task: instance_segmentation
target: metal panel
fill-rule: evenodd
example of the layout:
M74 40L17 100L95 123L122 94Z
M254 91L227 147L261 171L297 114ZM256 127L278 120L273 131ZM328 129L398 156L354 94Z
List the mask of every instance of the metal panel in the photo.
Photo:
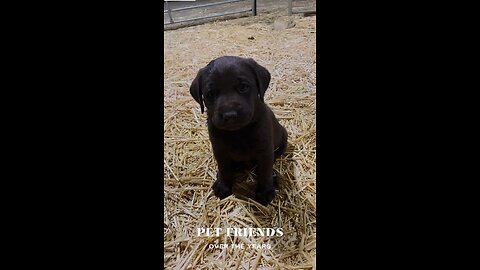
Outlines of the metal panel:
M293 3L294 0L288 0L288 15L291 16L292 14L299 13L311 12L315 12L317 10L294 10Z
M247 9L247 10L231 12L228 12L220 14L208 16L195 18L185 20L175 21L174 23L178 23L194 21L204 19L213 18L227 15L238 14L246 12L250 12L253 10L251 9ZM167 23L167 25L172 24L172 23Z
M207 7L212 6L226 4L232 3L246 1L244 0L230 0L226 1L220 2L205 4L192 6L188 7L173 9L170 11L180 11L194 9L203 7Z
M222 1L211 3L185 7L173 9L169 8L168 1L164 1L166 4L167 9L164 10L164 14L167 13L169 17L170 23L164 23L164 25L168 25L176 23L187 22L198 20L218 17L227 15L238 14L247 12L251 12L253 16L256 16L256 0L251 0L252 6L250 9L232 12L226 12L218 14L195 18L177 21L173 20L172 12L188 10L213 6L220 5L229 4L237 2L248 1L246 0L225 0L227 1Z

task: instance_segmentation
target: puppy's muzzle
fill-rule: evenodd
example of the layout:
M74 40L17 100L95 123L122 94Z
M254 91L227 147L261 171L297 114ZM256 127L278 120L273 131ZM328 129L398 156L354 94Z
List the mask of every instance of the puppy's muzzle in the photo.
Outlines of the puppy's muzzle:
M226 123L233 122L235 122L238 117L238 115L237 111L231 110L229 111L228 111L221 113L220 114L221 119Z
M216 127L221 129L233 131L243 127L249 123L251 116L245 112L245 109L239 104L229 104L223 106L219 108L213 118L213 122Z

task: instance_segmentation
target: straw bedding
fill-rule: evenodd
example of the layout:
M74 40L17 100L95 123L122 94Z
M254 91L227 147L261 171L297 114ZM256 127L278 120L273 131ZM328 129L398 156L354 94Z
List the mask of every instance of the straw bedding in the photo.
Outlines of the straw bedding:
M294 17L295 27L284 30L272 30L272 24L279 16L269 15L259 16L212 23L164 32L164 109L164 253L165 269L315 269L316 241L316 124L315 120L316 104L315 80L316 74L315 17ZM273 202L267 207L260 205L251 199L255 184L251 172L247 178L239 178L239 183L234 186L234 195L219 201L213 194L211 187L216 175L216 164L208 137L205 114L200 113L199 106L190 95L189 86L199 69L213 59L224 55L233 55L253 58L271 72L272 77L270 86L265 95L265 101L275 113L281 124L285 126L289 135L289 144L286 154L275 162L274 170L279 176L280 187ZM245 228L282 228L284 236L227 236L225 230L232 227ZM219 236L197 236L197 228L224 228ZM248 244L269 244L268 248L259 248ZM212 244L230 244L227 248L212 247ZM244 243L244 248L235 248L230 245Z

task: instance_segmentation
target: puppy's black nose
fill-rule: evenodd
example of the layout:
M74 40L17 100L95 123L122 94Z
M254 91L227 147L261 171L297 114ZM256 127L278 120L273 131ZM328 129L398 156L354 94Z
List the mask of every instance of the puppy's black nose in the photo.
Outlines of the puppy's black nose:
M236 118L237 118L238 115L236 111L229 111L222 114L222 119L226 122L227 122Z

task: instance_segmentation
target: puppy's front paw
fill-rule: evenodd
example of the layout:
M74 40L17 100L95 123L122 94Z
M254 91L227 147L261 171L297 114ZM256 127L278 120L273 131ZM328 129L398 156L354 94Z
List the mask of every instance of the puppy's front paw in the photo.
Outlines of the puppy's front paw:
M272 189L267 189L257 190L256 195L256 201L266 206L267 205L274 199L275 195L275 191L272 187Z
M223 199L231 195L232 193L232 189L226 185L225 184L222 180L218 179L214 182L212 188L214 191L214 193L218 198Z

